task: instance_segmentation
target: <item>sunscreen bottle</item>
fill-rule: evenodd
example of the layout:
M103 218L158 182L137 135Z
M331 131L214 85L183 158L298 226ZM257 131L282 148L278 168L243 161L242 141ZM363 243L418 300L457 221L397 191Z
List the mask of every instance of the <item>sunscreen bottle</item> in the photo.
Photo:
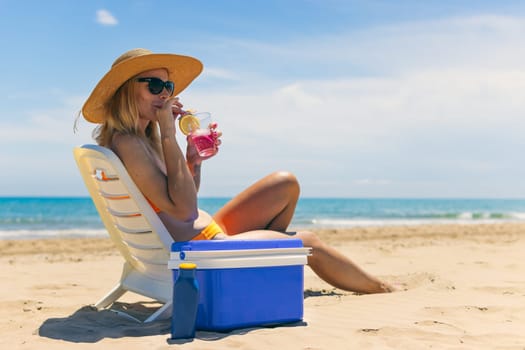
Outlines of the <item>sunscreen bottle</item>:
M181 263L179 266L179 273L173 288L173 306L171 330L172 339L194 338L195 334L195 327L199 298L199 289L198 282L195 277L196 269L196 264L192 263Z

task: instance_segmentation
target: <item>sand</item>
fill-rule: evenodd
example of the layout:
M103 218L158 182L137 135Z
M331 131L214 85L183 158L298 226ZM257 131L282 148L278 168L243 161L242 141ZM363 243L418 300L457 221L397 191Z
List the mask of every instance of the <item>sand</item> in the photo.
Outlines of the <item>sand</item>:
M283 327L239 329L228 333L198 332L193 342L170 341L170 320L143 325L108 311L97 312L90 307L113 286L120 276L122 260L108 239L65 239L0 241L0 276L2 283L0 290L0 349L69 349L73 348L134 349L335 349L525 349L525 224L506 224L417 226L318 230L319 235L369 271L399 286L402 290L393 294L359 295L334 289L317 278L309 268L305 268L304 321ZM140 296L129 294L118 307L146 313L158 305Z

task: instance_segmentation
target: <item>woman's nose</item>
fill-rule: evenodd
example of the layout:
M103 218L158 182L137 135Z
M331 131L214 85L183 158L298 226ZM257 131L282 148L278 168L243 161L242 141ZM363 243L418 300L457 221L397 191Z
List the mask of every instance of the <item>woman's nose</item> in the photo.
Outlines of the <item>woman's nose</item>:
M165 100L166 99L171 96L170 95L170 94L166 88L164 87L160 94L161 99Z

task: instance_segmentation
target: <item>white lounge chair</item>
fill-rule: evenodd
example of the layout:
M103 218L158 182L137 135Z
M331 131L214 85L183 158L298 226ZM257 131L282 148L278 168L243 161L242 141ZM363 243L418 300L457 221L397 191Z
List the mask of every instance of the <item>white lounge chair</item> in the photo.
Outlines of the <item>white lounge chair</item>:
M99 310L106 308L112 304L128 291L143 295L165 304L143 322L149 322L170 317L172 302L172 273L167 266L170 255L170 251L173 240L163 224L132 180L121 161L112 150L96 145L83 145L74 149L74 156L86 186L110 237L122 255L125 261L121 278L117 285L105 296L94 305Z

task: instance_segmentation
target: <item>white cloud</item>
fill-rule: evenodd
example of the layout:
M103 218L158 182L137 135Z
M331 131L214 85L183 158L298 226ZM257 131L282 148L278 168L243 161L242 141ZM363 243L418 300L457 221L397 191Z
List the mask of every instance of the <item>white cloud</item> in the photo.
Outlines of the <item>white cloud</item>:
M103 25L106 26L114 26L118 24L118 20L107 10L103 9L101 9L96 12L96 19L98 23Z
M375 28L367 31L280 45L269 51L265 45L243 43L243 47L251 49L254 58L264 56L268 62L266 67L277 67L284 61L299 66L315 60L316 64L300 70L316 67L309 77L279 77L274 79L264 72L259 76L253 76L254 69L239 67L238 73L241 79L235 89L221 89L202 95L191 89L186 100L198 108L203 103L216 114L225 135L221 165L214 168L214 175L234 168L240 157L245 164L244 173L254 176L268 169L285 168L295 171L306 184L305 191L309 191L308 183L317 187L306 194L333 195L436 196L525 196L525 189L521 180L525 170L519 155L525 150L525 101L522 97L525 86L525 51L521 42L525 34L525 19L517 17L479 16L403 24L397 27ZM342 74L322 78L319 70L333 68ZM358 64L357 75L348 66ZM250 161L250 154L257 154L257 161ZM264 46L264 53L257 50Z
M235 67L207 68L201 78L229 80L229 84L200 90L198 85L189 88L181 98L186 108L213 112L224 134L220 154L207 162L201 190L202 195L232 195L270 170L287 169L296 173L303 183L303 195L324 196L505 196L514 197L525 196L525 169L521 157L525 149L525 100L522 96L525 89L525 49L521 43L525 33L525 19L517 17L497 17L482 16L412 23L332 36L311 37L302 41L278 45L242 43L229 49L243 57L231 64ZM82 99L72 99L49 111L42 110L26 112L24 125L1 125L0 144L4 149L25 148L29 139L35 150L25 157L26 164L41 164L48 149L61 147L65 153L55 160L65 169L74 169L70 149L77 144L90 141L91 124L81 120L81 135L72 135L72 123ZM4 160L6 178L15 177L21 172L14 156ZM286 64L276 77L268 73L282 64ZM289 66L304 75L286 75Z
M0 131L0 148L10 150L0 156L0 162L5 170L0 173L0 194L5 195L87 195L72 155L72 151L75 146L86 143L93 143L91 132L95 124L87 123L83 118L79 119L79 130L75 133L73 129L75 119L85 97L66 97L59 93L55 95L57 101L56 106L48 109L38 106L19 114L15 122L3 122Z
M317 109L323 105L323 100L318 97L310 92L305 87L303 83L298 82L291 84L287 85L279 89L274 95L274 99L278 100L282 103L293 106L293 108L296 108L300 110L307 110L311 111Z
M221 68L207 67L205 67L204 70L203 75L207 78L221 79L228 80L238 80L239 78L235 73L229 70Z

